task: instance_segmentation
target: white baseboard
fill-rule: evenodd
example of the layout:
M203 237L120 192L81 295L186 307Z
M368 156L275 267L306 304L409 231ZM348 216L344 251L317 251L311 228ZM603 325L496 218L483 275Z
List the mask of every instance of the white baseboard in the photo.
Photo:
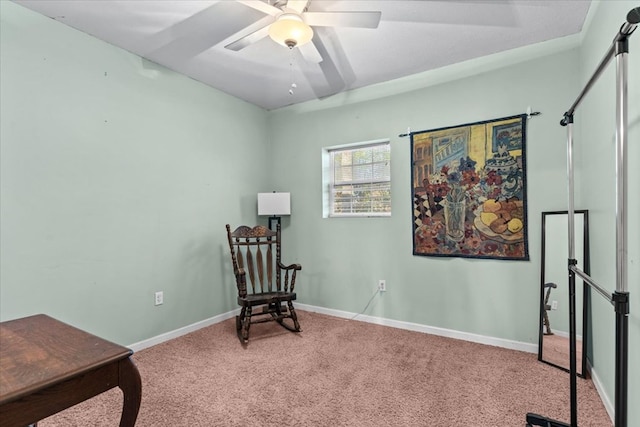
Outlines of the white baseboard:
M240 309L234 309L234 310L200 321L172 331L167 332L145 340L126 346L136 352L170 340L200 329L223 321L233 317L239 313Z
M538 350L538 345L534 344L492 337L442 328L429 326L420 324L377 317L332 309L304 304L297 303L296 306L303 310L325 314L337 317L345 318L397 328L457 339L510 349L537 354Z
M563 337L568 339L570 336L571 335L567 332L555 330L552 330L553 334L559 336ZM576 340L582 340L582 335L580 334L576 334Z
M589 364L588 368L590 372L592 381L600 397L611 420L614 424L615 413L615 409L608 395L605 390L604 386L597 373L595 369Z
M296 303L296 307L303 310L376 324L457 339L537 354L538 350L537 344L528 343L486 336L420 324L377 317L305 304ZM223 321L233 317L239 313L239 308L183 327L127 346L135 352L142 350L200 329Z

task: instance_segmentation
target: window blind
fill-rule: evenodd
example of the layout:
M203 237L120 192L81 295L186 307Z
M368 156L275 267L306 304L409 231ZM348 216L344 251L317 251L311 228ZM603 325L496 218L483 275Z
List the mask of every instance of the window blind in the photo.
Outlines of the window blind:
M330 184L331 204L331 216L384 215L390 215L391 211L390 152L390 142L384 142L370 145L336 149L330 151L332 176Z

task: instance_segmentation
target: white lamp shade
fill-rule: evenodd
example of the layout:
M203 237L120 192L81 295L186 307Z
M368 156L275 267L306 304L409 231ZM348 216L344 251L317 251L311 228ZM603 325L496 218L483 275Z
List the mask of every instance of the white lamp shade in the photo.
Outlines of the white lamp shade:
M295 46L300 46L312 40L313 36L313 29L307 25L299 15L292 13L284 13L277 18L277 19L269 28L269 36L275 41L280 44L291 48Z
M271 193L258 193L258 215L274 215L272 216L290 215L291 211L290 202L290 193L281 192L279 193L273 192Z

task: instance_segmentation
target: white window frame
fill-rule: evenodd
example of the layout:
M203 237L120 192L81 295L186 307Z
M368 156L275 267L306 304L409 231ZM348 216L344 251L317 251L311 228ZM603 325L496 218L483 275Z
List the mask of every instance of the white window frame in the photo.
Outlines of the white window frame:
M391 176L390 141L387 139L359 143L328 147L323 149L323 193L324 197L323 212L323 217L339 218L348 217L391 217ZM364 180L343 181L342 185L350 182L357 185L388 183L389 199L389 211L381 212L370 211L364 212L356 212L334 213L334 192L335 178L334 173L333 154L342 151L349 151L372 147L378 147L385 146L389 151L389 174L388 179L380 180ZM371 162L372 168L378 162Z

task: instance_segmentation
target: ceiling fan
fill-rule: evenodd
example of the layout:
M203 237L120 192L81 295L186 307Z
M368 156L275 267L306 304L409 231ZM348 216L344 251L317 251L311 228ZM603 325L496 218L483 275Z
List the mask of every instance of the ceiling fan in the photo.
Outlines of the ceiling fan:
M308 11L311 0L236 0L240 3L268 15L252 25L253 31L225 45L226 49L238 51L265 38L269 37L279 44L290 49L296 48L304 60L313 64L318 64L328 83L328 87L314 87L313 89L319 97L327 96L344 89L346 82L329 54L328 50L318 33L318 28L314 32L314 27L344 27L373 29L378 27L381 17L381 11ZM333 37L334 48L336 43Z
M290 51L291 81L294 82L293 61L309 85L301 90L311 90L317 98L324 98L354 87L357 77L351 65L351 59L343 47L340 27L375 29L381 23L382 12L362 10L340 11L328 10L339 1L292 0L207 0L210 4L152 35L142 56L160 64L185 62L213 48L230 56L244 51L237 57L250 67L255 56L265 61L283 57L282 53L271 51L280 47ZM385 21L390 23L405 22L486 26L513 26L517 20L512 16L505 20L504 13L496 13L496 7L511 7L509 2L494 0L425 0L418 2L398 2L399 6L384 6ZM284 67L273 65L270 72L282 74ZM413 13L414 9L424 11L430 3L441 7L429 7L429 13ZM478 4L493 5L486 13ZM543 3L535 0L526 0L535 4ZM285 33L280 35L282 29L278 26L285 26ZM292 28L297 34L288 33ZM362 2L370 5L376 2ZM357 0L349 4L359 4ZM404 3L414 3L409 7Z
M312 27L343 27L366 28L378 28L381 16L381 11L351 11L329 12L308 12L309 0L274 0L268 3L258 0L237 0L238 2L267 14L271 18L266 20L266 24L257 30L226 45L225 48L238 51L257 41L269 36L275 41L290 48L301 47L311 41L314 35ZM323 58L317 57L306 58L319 63ZM307 49L307 54L312 49Z

